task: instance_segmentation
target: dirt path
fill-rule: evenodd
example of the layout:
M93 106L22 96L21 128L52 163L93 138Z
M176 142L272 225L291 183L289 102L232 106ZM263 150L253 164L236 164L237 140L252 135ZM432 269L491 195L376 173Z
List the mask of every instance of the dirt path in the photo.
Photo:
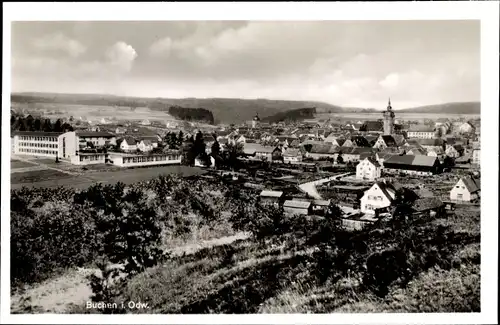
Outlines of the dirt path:
M89 269L78 268L69 271L63 275L46 281L31 288L28 288L23 295L17 294L11 297L11 313L19 309L22 299L29 298L29 305L36 307L40 307L42 313L65 313L72 304L77 305L81 305L89 301L92 294L92 292L85 277L99 270L96 269ZM192 254L203 248L221 246L219 245L229 244L237 240L249 238L247 233L239 233L238 234L201 242L198 244L193 244L176 247L170 250L173 255Z

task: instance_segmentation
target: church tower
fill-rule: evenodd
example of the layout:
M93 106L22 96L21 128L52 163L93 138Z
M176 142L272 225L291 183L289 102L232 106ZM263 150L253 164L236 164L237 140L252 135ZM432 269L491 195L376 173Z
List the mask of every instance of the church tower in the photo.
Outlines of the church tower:
M395 115L392 109L391 105L390 98L389 99L387 109L387 110L383 112L383 123L384 135L393 135L394 133L394 123Z
M256 114L252 121L252 128L256 128L259 125L260 119L258 115L259 114Z

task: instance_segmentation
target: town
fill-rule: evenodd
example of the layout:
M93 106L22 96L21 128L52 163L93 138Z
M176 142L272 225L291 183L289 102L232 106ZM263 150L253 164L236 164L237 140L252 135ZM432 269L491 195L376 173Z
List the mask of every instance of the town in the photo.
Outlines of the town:
M357 121L326 119L307 120L291 123L281 122L272 124L261 122L258 115L243 125L199 126L195 123L149 120L113 124L105 119L94 121L79 121L77 126L73 117L56 123L75 124L62 132L28 131L13 131L11 140L13 159L28 162L18 172L28 170L40 159L42 165L50 160L52 167L62 170L71 165L81 166L83 172L89 166L106 170L110 167L123 168L174 165L189 165L203 168L212 177L229 177L251 189L264 201L273 201L292 214L317 214L335 204L343 208L343 224L357 229L376 222L385 216L395 198L395 190L403 185L416 194L416 213L434 213L444 207L450 209L456 204L477 204L480 199L480 120L440 118L420 121L398 119L390 101L378 120ZM186 144L195 142L195 138L202 143L204 150L186 155ZM234 151L239 163L224 164L221 156L225 151ZM21 118L34 125L34 118L30 115ZM20 124L13 113L12 125ZM12 172L17 172L14 164Z

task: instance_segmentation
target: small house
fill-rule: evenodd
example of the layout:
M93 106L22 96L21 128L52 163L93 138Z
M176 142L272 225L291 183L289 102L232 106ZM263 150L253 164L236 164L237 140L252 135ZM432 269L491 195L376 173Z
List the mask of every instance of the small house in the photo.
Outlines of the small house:
M312 203L308 201L288 200L284 202L283 207L285 213L295 215L308 215L312 214Z
M369 180L373 181L381 177L381 166L377 160L371 157L368 157L361 161L360 161L356 167L356 178L362 180Z
M473 202L479 199L480 195L480 179L471 177L463 177L457 182L450 192L450 200L460 202Z
M128 137L124 138L120 145L120 149L127 152L133 151L137 151L138 147L135 139L131 137Z
M396 188L389 182L382 181L380 182L376 182L371 188L366 191L361 199L361 212L369 214L375 214L375 210L391 206L391 205L395 198L396 192Z
M260 194L260 201L263 203L267 203L271 204L278 205L281 203L283 195L283 191L263 190Z
M151 141L149 140L141 140L137 146L138 149L142 152L149 152L153 150L153 146Z

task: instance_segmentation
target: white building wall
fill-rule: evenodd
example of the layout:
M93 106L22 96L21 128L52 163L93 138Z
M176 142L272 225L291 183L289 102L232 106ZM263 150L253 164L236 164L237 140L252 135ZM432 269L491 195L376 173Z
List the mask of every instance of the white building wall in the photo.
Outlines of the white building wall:
M391 205L391 201L384 194L377 184L375 184L368 190L367 190L361 199L361 212L371 214L375 214L375 209L388 207Z
M151 166L158 165L181 164L181 155L151 156L139 156L130 156L114 155L110 154L109 159L115 165L122 167L128 167Z
M59 150L58 145L58 138L55 136L22 135L15 135L13 139L12 149L14 154L21 155L39 156L48 157L53 157L55 158Z

